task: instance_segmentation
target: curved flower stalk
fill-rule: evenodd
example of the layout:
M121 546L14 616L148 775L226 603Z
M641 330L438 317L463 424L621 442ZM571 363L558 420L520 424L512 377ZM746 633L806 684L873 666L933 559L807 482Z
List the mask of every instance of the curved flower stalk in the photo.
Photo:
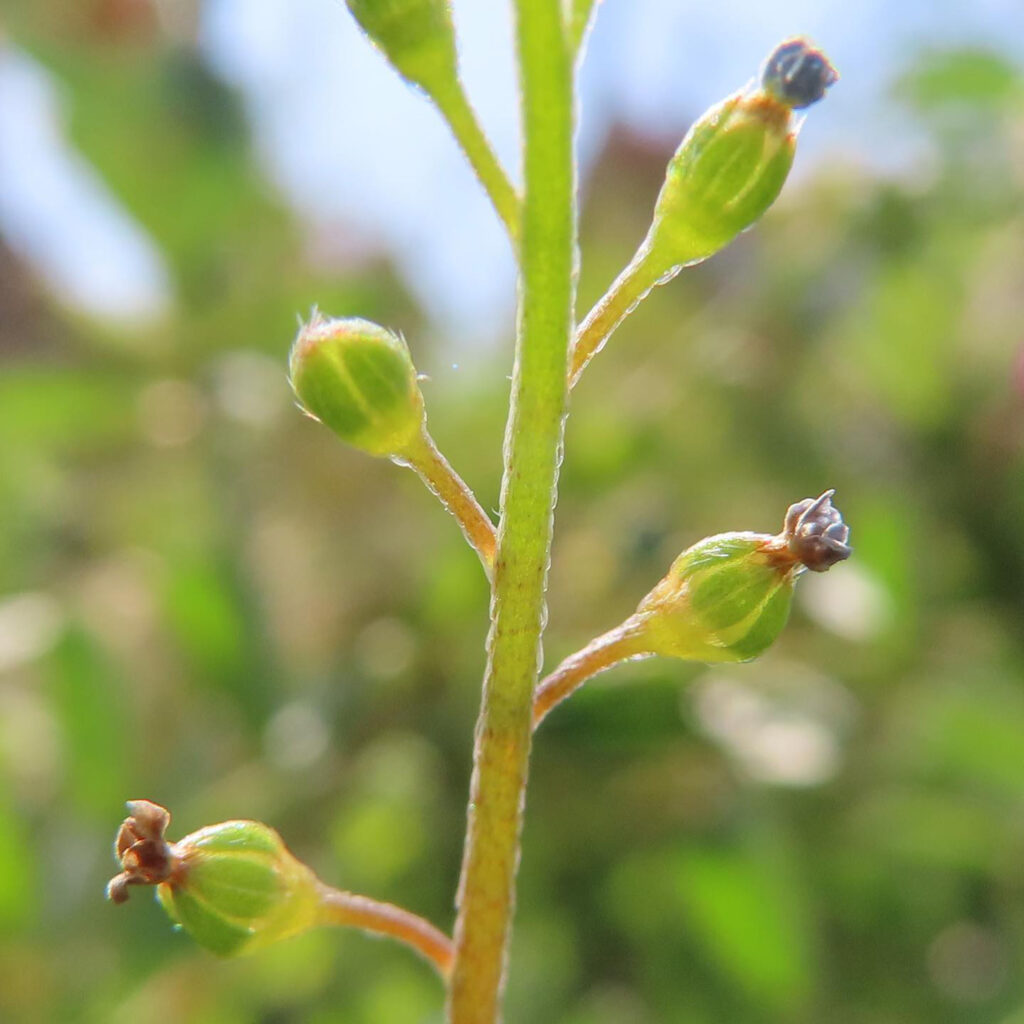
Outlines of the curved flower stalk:
M551 710L592 676L626 660L657 655L701 662L731 662L752 660L773 644L788 620L796 581L804 571L823 572L850 556L849 529L831 500L835 492L831 489L814 499L804 499L788 507L780 534L728 533L706 538L684 551L673 563L667 575L643 598L633 616L566 659L539 685L534 700L533 721L535 729Z

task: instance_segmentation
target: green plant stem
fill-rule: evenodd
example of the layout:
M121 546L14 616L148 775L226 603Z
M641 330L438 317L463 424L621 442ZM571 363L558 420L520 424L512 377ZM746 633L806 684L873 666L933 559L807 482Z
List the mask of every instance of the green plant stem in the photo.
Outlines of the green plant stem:
M496 532L493 523L477 501L472 491L450 465L425 429L397 462L411 466L457 521L468 542L476 551L489 578L492 576L496 549Z
M506 434L498 549L492 595L492 618L480 716L477 725L467 829L455 931L456 958L449 990L449 1024L494 1024L499 1020L506 952L513 907L530 744L532 696L537 679L556 486L567 398L566 376L572 324L573 276L576 239L572 69L559 0L516 0L517 40L522 87L525 193L520 268L520 305L509 417Z
M589 679L625 660L650 656L651 652L647 649L642 618L638 613L593 641L585 647L566 658L537 687L534 698L532 719L535 730L550 711Z
M571 0L567 21L567 33L571 49L574 55L578 55L585 39L597 4L597 0Z
M453 944L447 936L427 921L399 907L330 887L320 883L318 889L320 923L357 928L374 935L391 937L410 947L434 966L443 979L448 979L453 961Z
M569 375L569 388L575 386L587 364L603 347L616 328L655 286L664 280L664 268L653 259L651 248L646 239L627 266L616 279L602 298L592 309L578 329L573 347Z
M454 77L438 83L431 88L430 95L444 117L505 227L514 246L518 244L520 234L521 204L519 196L499 162L486 136L458 78Z

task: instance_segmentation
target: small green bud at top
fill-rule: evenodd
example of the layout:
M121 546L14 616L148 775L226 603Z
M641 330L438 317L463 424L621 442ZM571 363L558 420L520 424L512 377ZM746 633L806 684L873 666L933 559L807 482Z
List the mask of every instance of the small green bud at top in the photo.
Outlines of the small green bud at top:
M669 163L647 242L654 264L664 274L712 255L760 218L777 198L793 163L798 125L793 121L793 109L813 103L837 77L827 59L801 39L783 42L765 63L761 86L741 90L710 109L693 125Z
M636 618L642 624L643 648L651 653L707 662L750 660L772 645L788 620L796 578L806 569L821 572L850 555L849 531L838 511L831 504L832 490L815 499L806 499L789 507L782 533L776 536L753 533L727 533L704 539L679 555L664 579L641 601Z
M222 956L247 952L301 932L318 923L319 885L311 870L294 858L274 829L255 821L230 821L204 828L171 845L163 836L171 817L165 809L146 800L128 802L131 816L122 823L115 846L123 871L108 884L107 896L115 902L125 902L131 885L156 885L158 898L170 916L203 947Z
M302 326L292 348L289 360L291 385L304 410L351 445L377 456L401 455L423 430L424 407L415 369L403 338L378 325L358 318L325 319L316 312L310 322Z
M452 79L456 72L456 53L454 33L448 0L346 0L349 10L362 28L402 76L430 92L439 81Z

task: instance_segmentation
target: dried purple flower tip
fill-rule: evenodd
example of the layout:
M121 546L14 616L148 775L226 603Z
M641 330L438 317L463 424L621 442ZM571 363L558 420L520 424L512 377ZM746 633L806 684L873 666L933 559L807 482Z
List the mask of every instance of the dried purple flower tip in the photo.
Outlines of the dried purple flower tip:
M821 51L814 48L804 38L795 38L782 42L769 56L762 67L761 84L764 90L789 107L795 109L806 108L822 98L826 90L838 80L838 74L828 59Z
M815 499L808 498L790 506L785 516L783 536L790 551L806 568L816 572L825 572L833 565L849 557L853 550L849 545L849 528L843 521L841 513L830 503L835 489L830 489Z

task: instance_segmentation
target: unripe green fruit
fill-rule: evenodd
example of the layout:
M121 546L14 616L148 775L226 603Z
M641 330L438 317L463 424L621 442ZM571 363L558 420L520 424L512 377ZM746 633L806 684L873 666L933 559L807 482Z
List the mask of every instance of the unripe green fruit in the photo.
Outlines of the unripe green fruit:
M317 923L317 880L310 870L291 855L276 831L256 821L230 821L203 828L173 845L175 865L171 878L158 886L158 898L171 917L201 946L219 955L230 955L253 950L301 932Z
M397 335L376 324L358 318L326 319L318 315L300 329L290 354L290 380L295 393L306 412L326 425L346 442L374 456L400 456L423 431L424 408L415 370L405 342Z
M125 903L133 886L156 886L158 898L172 919L203 947L219 955L231 955L252 950L299 933L319 923L320 884L313 873L289 852L277 832L258 821L229 821L204 828L172 844L164 836L171 819L168 810L148 800L128 801L129 817L120 825L114 851L122 870L107 886L107 895L114 903Z
M683 552L672 565L668 573L640 603L635 620L640 624L638 647L649 653L705 662L746 661L759 655L775 641L788 620L796 579L806 570L822 572L850 555L849 529L831 503L832 490L814 499L805 499L788 507L782 533L775 536L748 532L726 533L704 539Z
M659 263L673 268L700 260L718 251L760 217L777 198L791 168L795 152L795 138L789 109L766 95L738 93L712 108L691 128L668 165L665 182L657 200L651 234L651 247L659 253Z
M744 661L755 657L769 647L785 626L791 606L797 563L791 560L781 562L770 553L771 536L751 533L730 533L707 538L685 551L673 564L668 574L643 600L637 610L646 620L646 639L655 654L705 662Z
M838 76L825 57L800 38L781 43L765 62L761 85L742 90L712 107L692 126L669 163L647 242L653 263L663 274L709 257L760 218L778 197L794 160L798 124L792 115L793 108L807 106L819 99Z
M454 34L448 0L346 0L348 8L357 22L403 77L430 92L439 81L450 79L456 72L456 54Z

